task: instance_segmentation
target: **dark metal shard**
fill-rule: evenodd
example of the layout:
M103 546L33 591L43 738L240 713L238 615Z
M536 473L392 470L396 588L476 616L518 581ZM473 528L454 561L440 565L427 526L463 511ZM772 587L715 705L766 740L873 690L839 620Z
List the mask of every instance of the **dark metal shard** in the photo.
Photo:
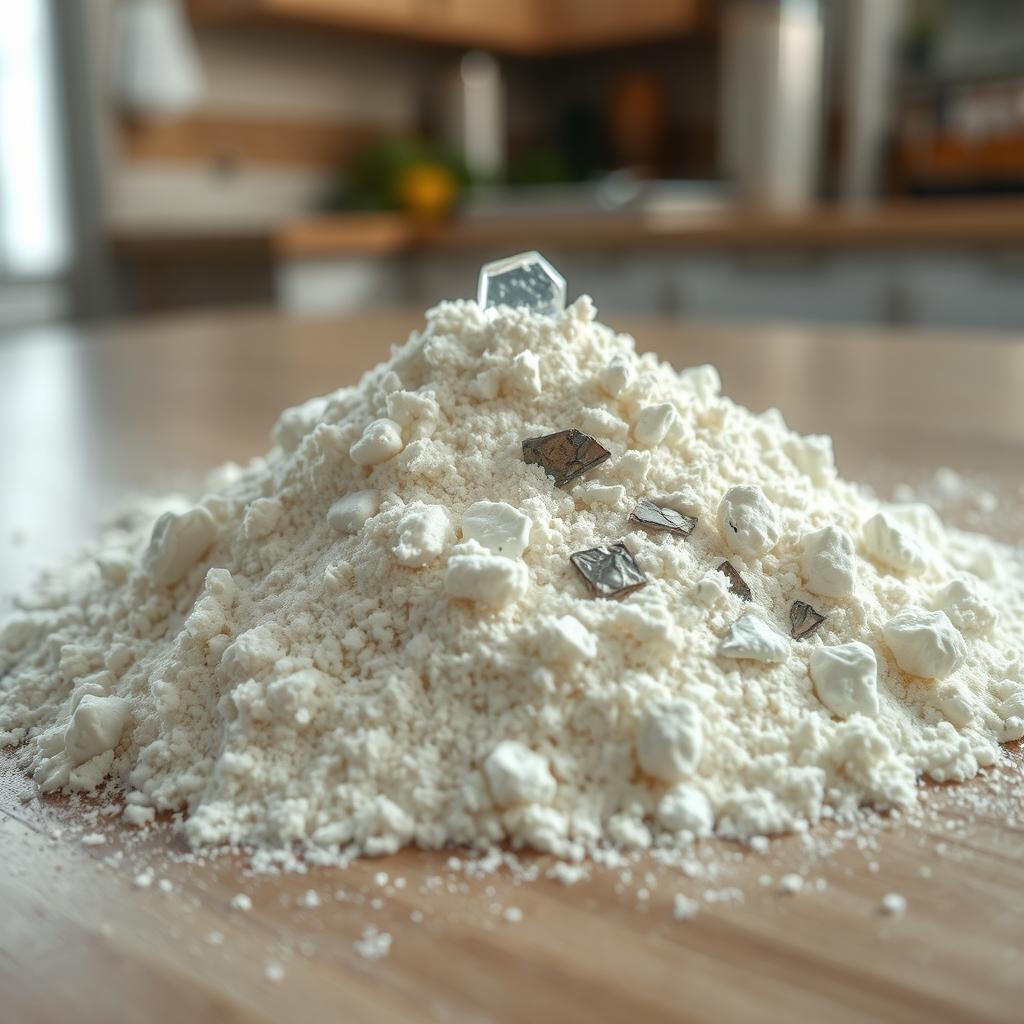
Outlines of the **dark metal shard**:
M573 428L548 435L525 439L522 443L524 461L530 464L538 464L552 478L557 486L563 486L604 462L610 457L610 452L592 437Z
M629 521L652 529L663 530L687 538L693 531L697 524L697 518L677 512L673 509L658 505L649 499L642 499L629 515Z
M792 605L790 611L791 635L794 639L801 640L810 636L824 623L826 616L820 614L805 602L797 600Z
M752 600L752 594L750 588L732 564L728 561L725 561L718 566L718 571L722 572L727 578L729 582L729 589L744 601L748 601Z
M649 581L624 543L619 542L613 544L580 551L570 555L570 560L594 595L611 598L623 596L643 586Z

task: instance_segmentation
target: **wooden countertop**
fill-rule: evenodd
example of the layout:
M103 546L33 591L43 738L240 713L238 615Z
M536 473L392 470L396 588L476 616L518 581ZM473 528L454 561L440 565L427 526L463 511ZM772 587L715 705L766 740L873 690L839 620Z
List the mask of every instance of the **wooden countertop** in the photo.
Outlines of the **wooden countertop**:
M132 842L117 832L102 848L51 831L78 812L58 801L39 802L6 754L0 760L0 1017L13 1023L155 1021L603 1021L999 1021L1019 1019L1024 992L1024 801L1020 762L966 787L933 788L926 798L935 815L917 828L889 821L866 851L848 846L811 870L828 887L785 898L757 881L803 864L799 838L776 839L768 853L739 855L719 883L744 889L745 902L707 903L693 922L673 921L672 894L706 887L641 863L659 877L644 910L606 872L568 889L548 879L520 886L507 876L467 882L457 894L424 892L426 878L445 873L444 856L412 852L339 870L314 869L306 876L252 879L230 858L210 864L165 864L161 837ZM389 313L342 320L302 321L257 313L179 318L89 330L40 329L0 340L0 436L5 437L0 515L0 590L21 584L36 559L65 556L127 490L166 488L222 461L261 453L279 407L354 380L420 320L416 314ZM797 428L833 433L841 469L850 475L902 480L939 463L1020 486L1024 449L1024 344L997 337L792 328L692 327L607 317L678 365L714 360L731 395L754 408L778 405ZM392 933L391 956L371 963L352 948L368 922ZM960 799L1000 783L1016 808L1002 815ZM408 880L375 910L373 875L380 870ZM154 859L171 892L131 884L139 866ZM879 915L879 898L891 890L909 898L905 918ZM253 894L252 913L230 911L227 902L239 890ZM492 910L494 905L521 907L523 922L510 925ZM325 901L317 910L301 908L295 898L312 887ZM1024 524L1006 519L1006 536L1024 540ZM283 965L284 979L274 984L264 972L270 962ZM339 888L366 901L331 897Z
M820 250L1019 246L1024 244L1024 200L950 201L890 203L858 211L831 206L792 215L736 211L677 213L595 213L587 215L516 215L457 219L437 225L423 225L399 214L323 214L295 220L277 228L225 229L148 227L114 228L111 239L118 255L127 260L184 260L252 254L288 260L368 256L390 256L429 251L509 252L529 248L583 248L613 251L632 249L777 249Z
M1000 245L1024 243L1024 202L937 202L894 203L858 211L835 207L790 214L730 211L679 213L595 213L587 215L521 215L459 220L427 227L398 215L343 215L315 217L285 225L273 235L274 250L283 260L359 254L381 255L421 250L493 249L508 252L529 248L736 248L829 249L946 245Z

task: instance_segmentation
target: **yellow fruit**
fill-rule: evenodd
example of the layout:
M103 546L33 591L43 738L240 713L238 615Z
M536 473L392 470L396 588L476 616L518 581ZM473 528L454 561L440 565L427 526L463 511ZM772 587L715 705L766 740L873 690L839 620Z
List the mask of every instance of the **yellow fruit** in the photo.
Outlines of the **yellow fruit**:
M456 197L458 187L455 178L449 170L438 164L424 162L411 165L400 175L397 185L397 195L402 208L413 216L424 219L440 219L449 212Z

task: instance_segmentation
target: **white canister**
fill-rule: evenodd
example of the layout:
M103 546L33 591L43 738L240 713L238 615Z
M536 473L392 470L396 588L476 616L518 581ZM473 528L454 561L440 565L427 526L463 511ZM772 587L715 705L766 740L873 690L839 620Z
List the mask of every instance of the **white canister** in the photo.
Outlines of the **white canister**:
M721 152L724 173L734 182L743 201L752 205L778 209L796 209L814 201L818 182L822 108L823 26L819 0L728 0L723 17L720 126Z

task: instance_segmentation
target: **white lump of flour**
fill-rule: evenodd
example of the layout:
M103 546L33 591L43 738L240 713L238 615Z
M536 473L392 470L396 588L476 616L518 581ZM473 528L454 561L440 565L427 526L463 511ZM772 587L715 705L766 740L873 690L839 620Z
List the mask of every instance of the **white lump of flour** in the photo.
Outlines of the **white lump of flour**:
M758 416L722 397L711 366L675 371L598 321L585 297L554 317L457 301L431 310L425 327L358 383L283 413L267 458L219 471L207 495L109 543L24 605L0 631L0 742L15 747L42 791L124 791L129 822L144 823L156 812L175 812L190 842L383 854L402 847L509 842L575 858L598 846L682 845L705 833L741 838L805 828L822 817L913 804L919 777L964 781L1001 758L1000 743L1024 736L1024 606L1017 553L980 537L947 530L927 506L881 506L836 476L828 438L797 436L774 410ZM611 456L561 488L523 453L522 441L571 428L592 436ZM623 542L647 581L617 601L593 595L569 559L573 553ZM698 523L689 535L637 524L628 515L643 498ZM726 560L752 593L745 602L720 568Z

